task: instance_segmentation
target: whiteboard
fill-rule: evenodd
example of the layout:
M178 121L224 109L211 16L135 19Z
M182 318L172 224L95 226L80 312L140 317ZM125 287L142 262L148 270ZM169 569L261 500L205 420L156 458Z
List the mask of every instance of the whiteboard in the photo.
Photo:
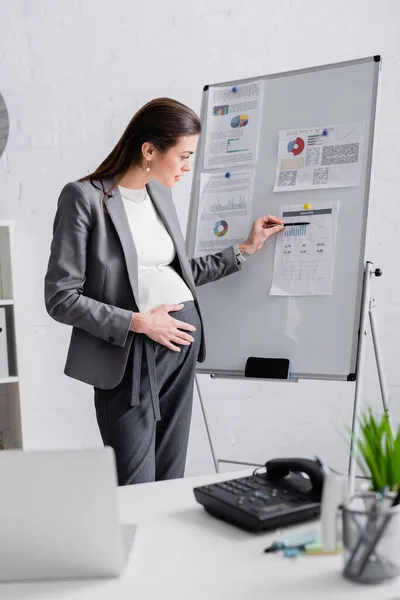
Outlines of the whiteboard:
M230 376L243 376L248 356L290 358L292 378L352 380L355 376L360 318L369 202L372 156L380 57L371 58L244 80L248 82L262 80L264 88L258 155L255 165L255 178L253 192L253 219L266 214L279 214L279 207L287 204L310 203L314 209L319 202L339 200L339 209L332 296L269 296L273 273L274 239L269 239L261 251L248 258L241 271L216 282L198 287L198 295L203 317L207 348L206 361L199 366L198 372ZM278 131L294 128L344 124L358 121L364 121L364 139L362 147L360 186L344 188L273 192L277 161ZM204 170L204 130L199 146L194 169L186 242L189 258L194 256L196 229L199 216L200 175ZM241 84L239 80L205 87L201 106L203 125L207 129L207 105L210 88ZM226 168L207 172L227 172Z

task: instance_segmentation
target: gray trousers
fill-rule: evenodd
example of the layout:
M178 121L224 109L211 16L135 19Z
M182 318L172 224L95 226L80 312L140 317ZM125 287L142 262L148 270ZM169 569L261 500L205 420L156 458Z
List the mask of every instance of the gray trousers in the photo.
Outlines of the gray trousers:
M144 336L135 335L136 342L132 347L123 379L115 388L108 390L95 388L95 404L97 421L104 445L111 446L115 453L119 486L183 477L185 466L192 409L194 379L201 338L201 323L194 302L187 302L181 311L170 313L172 317L196 326L196 331L192 334L195 340L190 346L181 346L181 352L174 352Z

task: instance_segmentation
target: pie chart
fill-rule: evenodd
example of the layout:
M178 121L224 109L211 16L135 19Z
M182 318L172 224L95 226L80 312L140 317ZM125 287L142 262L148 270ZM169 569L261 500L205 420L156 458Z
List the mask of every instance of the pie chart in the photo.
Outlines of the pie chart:
M290 141L289 142L287 148L288 148L288 152L295 156L301 154L304 149L305 145L305 143L303 139L299 137L296 137L296 138Z
M242 114L236 116L232 118L231 123L232 128L235 128L247 126L249 118L248 115Z
M213 230L213 232L216 237L221 237L225 236L228 231L228 223L224 220L220 220L215 223Z

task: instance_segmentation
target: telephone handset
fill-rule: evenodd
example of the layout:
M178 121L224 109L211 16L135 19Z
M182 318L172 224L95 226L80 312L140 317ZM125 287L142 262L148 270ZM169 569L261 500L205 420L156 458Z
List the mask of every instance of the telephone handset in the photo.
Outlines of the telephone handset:
M194 494L196 499L209 513L218 518L227 521L244 529L252 531L264 531L306 521L318 517L320 513L324 473L319 461L302 458L279 458L267 461L265 465L267 473L258 473L245 477L228 480L194 488Z
M291 477L292 479L291 487L298 487L298 491L309 495L312 500L319 502L321 501L324 478L324 472L319 462L304 458L281 458L269 460L265 465L266 469L266 476L268 480L278 482L286 479L289 483ZM293 474L297 475L294 482ZM303 476L304 473L309 479Z

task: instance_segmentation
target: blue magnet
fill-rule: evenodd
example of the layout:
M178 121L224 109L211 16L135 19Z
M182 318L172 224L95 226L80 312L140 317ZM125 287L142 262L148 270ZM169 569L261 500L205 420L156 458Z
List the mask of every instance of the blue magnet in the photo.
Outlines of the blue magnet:
M325 129L323 131L323 136L327 136L328 135L328 131L329 130Z
M232 89L232 92L235 93L239 90L238 89L235 85Z
M228 171L225 175L226 178L230 178L231 175Z

